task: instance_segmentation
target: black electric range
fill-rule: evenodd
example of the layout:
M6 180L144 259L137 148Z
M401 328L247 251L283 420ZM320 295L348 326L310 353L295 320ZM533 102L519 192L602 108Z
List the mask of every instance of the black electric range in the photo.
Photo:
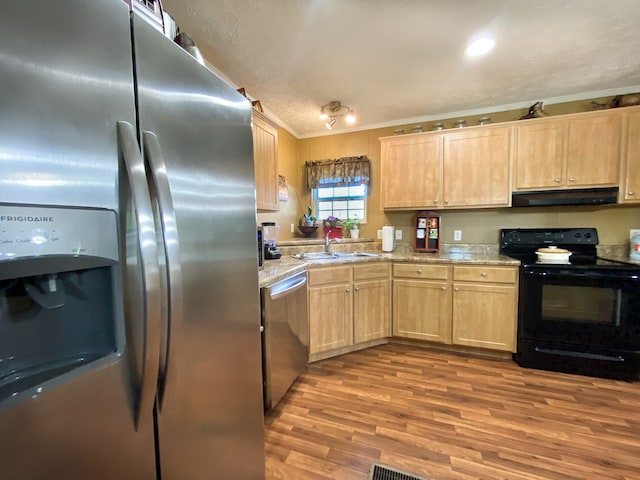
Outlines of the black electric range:
M521 366L603 377L630 380L640 380L640 265L597 257L598 234L596 228L553 228L548 229L504 229L500 231L501 240L500 252L521 261L518 319L518 347L514 358ZM569 261L565 263L541 263L535 252L540 247L556 246L570 251Z

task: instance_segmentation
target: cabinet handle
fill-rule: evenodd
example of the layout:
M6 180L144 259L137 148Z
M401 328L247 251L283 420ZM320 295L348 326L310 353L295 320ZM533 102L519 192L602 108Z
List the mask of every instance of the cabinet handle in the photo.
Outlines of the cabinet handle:
M574 177L570 177L569 180L571 182L575 182L576 180L576 178Z
M348 287L346 290L346 293L349 293L350 291L350 290Z
M554 181L557 183L560 183L561 182L561 178L556 178Z
M359 287L356 287L355 290L357 293L359 291Z
M481 275L483 277L487 277L488 273L487 275L487 272L482 272Z
M630 191L629 190L628 195L631 196L635 195L635 192L634 191Z

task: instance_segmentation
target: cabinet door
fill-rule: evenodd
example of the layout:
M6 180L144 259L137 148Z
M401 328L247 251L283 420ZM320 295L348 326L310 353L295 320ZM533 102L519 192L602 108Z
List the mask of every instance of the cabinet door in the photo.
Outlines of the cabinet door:
M502 206L508 206L511 198L510 179L510 138L513 127L498 127L488 128L483 128L455 134L446 134L444 141L444 152L443 195L445 207Z
M353 324L354 322L354 343L359 343L371 340L385 338L389 336L389 329L390 281L387 279L364 281L354 283Z
M254 112L253 119L254 169L255 167L256 195L257 210L262 210L275 211L279 210L278 191L277 141L277 129L268 123Z
M640 203L640 110L629 114L628 120L627 149L624 177L621 183L621 201L625 203Z
M309 317L310 339L310 354L317 353L351 345L353 341L352 300L352 294L349 283L309 289Z
M567 187L617 186L619 179L620 157L621 115L616 112L607 114L593 115L569 120L567 155Z
M516 316L517 312L516 303L517 299L515 286L506 286L454 283L453 302L453 344L485 348L504 351L515 351Z
M516 190L528 190L550 188L557 188L565 182L564 173L564 150L566 134L569 125L564 121L544 120L516 127L515 175L514 180Z
M421 208L438 206L440 195L441 173L440 142L441 135L426 134L400 138L386 139L382 141L381 160L381 208Z
M393 336L425 340L442 343L451 343L450 303L450 293L446 282L411 280L399 280L393 279Z

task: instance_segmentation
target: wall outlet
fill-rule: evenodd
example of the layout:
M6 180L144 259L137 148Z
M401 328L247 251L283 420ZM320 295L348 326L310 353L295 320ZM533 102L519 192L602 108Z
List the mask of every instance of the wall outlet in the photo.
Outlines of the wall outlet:
M294 223L291 223L291 233L294 233L295 231L295 227Z
M461 241L462 237L462 231L460 230L454 230L454 241Z
M402 230L398 229L395 232L395 239L398 240L402 240L403 236L402 234Z
M377 231L377 239L382 239L382 230L380 229L378 230Z

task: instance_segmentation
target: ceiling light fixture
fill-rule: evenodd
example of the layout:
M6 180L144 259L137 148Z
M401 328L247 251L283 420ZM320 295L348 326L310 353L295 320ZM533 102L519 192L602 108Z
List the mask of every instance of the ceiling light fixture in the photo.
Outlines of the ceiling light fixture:
M494 48L495 44L495 40L491 38L487 37L481 37L471 42L466 48L465 53L469 56L478 56L483 55L487 53Z
M337 117L345 116L345 121L349 124L353 124L356 122L356 118L352 109L346 105L342 105L340 101L332 101L321 107L320 119L325 122L326 129L332 129L336 122Z
M335 124L336 122L336 118L334 117L332 117L324 123L327 129L331 130Z

